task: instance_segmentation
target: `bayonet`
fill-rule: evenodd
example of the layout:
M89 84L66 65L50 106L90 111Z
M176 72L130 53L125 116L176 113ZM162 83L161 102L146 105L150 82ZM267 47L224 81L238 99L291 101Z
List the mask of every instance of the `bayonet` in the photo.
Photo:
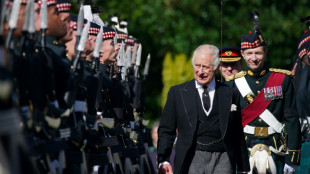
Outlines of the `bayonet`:
M131 64L134 65L135 65L136 58L137 54L137 45L135 42L134 46L133 51L131 58Z
M97 73L99 69L99 60L100 52L102 45L103 29L103 27L100 27L99 33L98 33L96 38L94 51L93 56L92 69L94 69Z
M138 66L140 66L141 60L142 49L142 45L140 44L137 52L136 63L135 65Z
M114 32L116 32L114 37L113 40L114 45L117 45L117 40L118 38L117 31Z
M142 44L140 44L138 49L137 54L135 65L135 78L139 78L139 68L141 61L142 48Z
M77 49L78 52L73 64L73 71L75 71L77 67L80 57L81 53L84 51L86 40L88 37L88 33L90 25L90 23L88 20L87 23L83 29L82 33Z
M148 74L149 70L150 63L151 59L150 52L147 57L147 58L144 69L143 75L143 79L145 80Z
M124 55L124 43L122 40L122 42L119 53L117 57L117 78L122 79L122 75L121 77L122 72L122 68L124 65L123 63L124 59L123 61Z
M27 0L31 2L31 4L29 16L29 22L28 29L28 33L32 35L33 34L35 33L35 7L34 0Z
M0 15L1 15L0 22L0 36L4 35L3 34L2 32L3 30L3 25L5 17L6 10L5 5L6 0L1 0L0 5L1 12Z
M124 50L124 45L125 47L123 40L122 42L119 53L117 57L117 66L120 67L125 66L123 64Z
M22 31L24 32L28 32L30 14L31 2L31 0L28 0L25 11L24 20L23 27Z
M42 35L41 41L41 45L44 52L46 45L46 38L47 22L48 18L47 17L47 0L42 0L41 11L41 37Z
M132 54L131 56L131 50L129 45L126 50L126 59L125 60L126 64L125 65L127 70L130 66L131 68L131 58Z
M77 25L76 40L76 46L75 44L76 51L79 43L83 28L84 20L84 12L83 3L81 3L80 6L80 8L77 21Z
M21 0L14 0L12 7L9 23L9 30L8 35L6 41L6 47L9 48L11 40L12 35L14 30L16 29L18 17L20 9Z
M130 71L131 63L131 50L129 46L128 46L126 50L124 61L124 68L122 70L122 78L125 82L126 80L126 79L129 69Z
M21 47L23 52L26 49L27 49L28 52L30 50L24 47L26 45L24 45L28 36L30 40L33 40L33 36L35 31L35 24L34 17L35 19L34 12L34 1L32 0L28 0L25 11L23 27L22 32L23 33L21 41Z
M87 23L83 29L82 33L77 49L79 52L83 52L85 47L85 44L88 37L88 32L90 27L90 23L88 20Z

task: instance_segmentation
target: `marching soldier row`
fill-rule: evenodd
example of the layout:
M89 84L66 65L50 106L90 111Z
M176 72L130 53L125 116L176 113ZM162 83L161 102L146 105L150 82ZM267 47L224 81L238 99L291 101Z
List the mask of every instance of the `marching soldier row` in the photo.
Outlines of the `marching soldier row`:
M143 79L140 76L142 46L135 37L128 36L126 20L122 20L116 15L112 15L109 22L103 22L98 15L102 10L94 5L92 1L82 1L78 17L69 13L71 6L70 0L9 0L1 3L1 90L1 119L0 128L1 139L0 146L1 154L0 173L153 173L147 153L148 146L151 142L150 133L146 126L148 121L143 119L143 112L144 108L142 86L147 76L150 63L149 56L144 67Z

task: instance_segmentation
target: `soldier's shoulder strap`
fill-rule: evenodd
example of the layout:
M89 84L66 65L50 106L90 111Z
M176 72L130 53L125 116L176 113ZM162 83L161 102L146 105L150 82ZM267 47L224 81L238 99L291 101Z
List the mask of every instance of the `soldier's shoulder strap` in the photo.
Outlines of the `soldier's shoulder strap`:
M291 75L292 74L291 71L283 69L269 68L269 71L274 72L285 74L287 75Z
M241 77L243 77L248 73L245 71L241 71L238 73L233 75L226 78L225 79L226 81L230 81Z

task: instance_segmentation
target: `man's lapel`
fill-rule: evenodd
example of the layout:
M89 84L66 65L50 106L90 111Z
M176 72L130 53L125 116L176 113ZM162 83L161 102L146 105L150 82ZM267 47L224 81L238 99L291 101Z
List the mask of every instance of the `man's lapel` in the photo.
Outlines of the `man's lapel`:
M220 123L220 127L222 135L222 139L225 136L228 125L229 120L230 112L232 101L232 91L228 90L219 83L217 83L216 86L216 90L218 90L219 104Z
M196 98L198 93L196 88L195 85L195 80L192 80L192 81L182 88L180 89L180 93L182 100L181 102L184 108L185 112L185 114L190 125L192 131L192 135L194 135L196 129L197 123L197 109Z

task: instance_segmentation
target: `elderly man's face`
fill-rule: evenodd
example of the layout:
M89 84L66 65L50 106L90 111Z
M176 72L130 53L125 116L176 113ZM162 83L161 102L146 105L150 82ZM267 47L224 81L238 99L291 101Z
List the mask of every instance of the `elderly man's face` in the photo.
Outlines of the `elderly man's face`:
M242 70L242 61L238 61L236 62L220 62L220 67L221 75L225 78L226 78L239 72Z
M194 62L194 77L198 83L199 83L204 86L208 85L212 80L214 76L215 72L212 62L213 55L206 53L203 54L198 52L196 55Z

